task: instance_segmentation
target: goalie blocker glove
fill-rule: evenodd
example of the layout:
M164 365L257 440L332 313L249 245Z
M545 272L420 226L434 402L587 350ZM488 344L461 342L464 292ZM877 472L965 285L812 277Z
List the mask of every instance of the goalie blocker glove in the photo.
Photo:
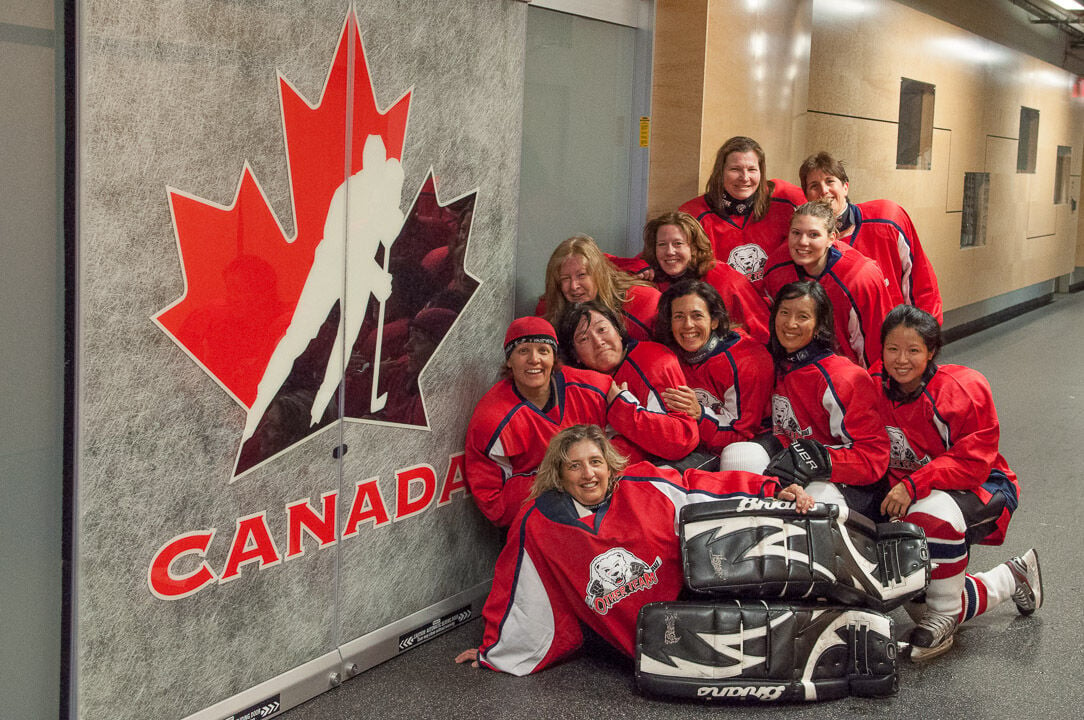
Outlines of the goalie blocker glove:
M892 639L893 620L874 611L836 606L805 606L732 601L709 604L672 602L647 604L640 611L637 632L636 677L641 692L719 703L746 703L831 700L850 695L872 697L891 695L898 691L897 646Z
M736 497L683 507L680 517L680 534L686 586L695 591L715 596L816 601L821 599L885 611L900 605L925 589L930 577L929 553L923 529L909 523L897 522L876 524L854 512L842 521L838 505L817 503L807 514L798 514L794 502L748 497Z
M812 438L798 438L772 458L762 474L779 478L783 486L796 483L803 487L814 481L828 481L831 476L831 460L827 447Z

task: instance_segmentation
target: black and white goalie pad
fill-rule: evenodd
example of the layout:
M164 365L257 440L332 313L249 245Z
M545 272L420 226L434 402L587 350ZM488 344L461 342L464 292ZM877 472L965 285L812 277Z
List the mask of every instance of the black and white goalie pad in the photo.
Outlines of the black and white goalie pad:
M889 617L871 610L825 605L793 606L760 602L721 601L714 603L671 602L647 604L640 610L637 634L636 677L641 692L719 703L811 701L836 699L850 695L880 698L898 691L897 645L892 639L893 622Z
M923 530L914 524L898 522L875 524L857 513L845 513L842 520L838 505L817 503L806 515L797 513L794 502L744 497L695 504L682 508L680 529L686 585L692 590L718 597L729 597L815 601L823 600L887 611L924 590L930 579L929 554Z

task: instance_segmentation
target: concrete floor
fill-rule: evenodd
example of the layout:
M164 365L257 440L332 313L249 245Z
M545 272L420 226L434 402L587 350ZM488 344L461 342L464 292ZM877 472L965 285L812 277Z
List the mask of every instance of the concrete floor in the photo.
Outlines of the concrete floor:
M1084 293L1057 296L1054 303L947 346L940 361L970 365L985 374L992 384L1002 426L1001 451L1019 477L1023 495L1003 547L975 547L970 567L981 571L1033 546L1040 550L1046 598L1042 609L1028 619L1018 615L1011 601L961 627L952 651L924 666L901 662L900 694L886 699L848 699L806 705L725 707L751 718L784 714L789 718L944 718L1079 718L1084 711L1084 604L1080 588L1084 580L1084 554L1070 528L1084 526L1080 460L1084 421ZM473 622L371 670L280 716L289 720L336 720L348 718L473 718L537 717L670 719L702 716L712 708L645 697L636 692L631 662L595 640L575 659L533 677L517 678L452 664L457 651L479 644L482 623ZM911 627L905 612L892 613L900 629Z

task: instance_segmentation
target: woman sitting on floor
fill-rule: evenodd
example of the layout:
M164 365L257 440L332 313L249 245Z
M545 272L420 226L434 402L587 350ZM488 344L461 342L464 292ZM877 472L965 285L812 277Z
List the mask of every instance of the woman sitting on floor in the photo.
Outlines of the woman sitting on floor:
M963 366L934 364L943 342L940 328L934 316L915 307L900 305L890 312L882 327L883 368L877 368L882 412L891 440L889 471L891 487L879 509L888 517L916 524L925 530L934 566L926 595L926 609L910 636L911 658L918 661L934 658L951 648L957 625L1011 598L1022 614L1030 614L1043 603L1039 559L1034 548L984 573L967 575L970 544L1000 545L1004 541L1006 528L1020 497L1018 480L998 450L1000 431L990 386L979 372Z
M814 503L796 484L781 490L776 479L747 473L713 473L689 469L683 474L644 462L627 466L598 426L581 425L566 429L553 438L536 476L529 503L519 512L495 567L493 585L483 611L485 626L482 646L461 652L455 659L519 676L545 669L579 648L583 640L582 622L625 655L634 657L637 619L640 608L651 602L676 600L682 589L684 574L676 528L681 507L731 494L770 495L796 502L799 512L807 512ZM612 588L615 574L636 591L623 593L599 612L594 608Z

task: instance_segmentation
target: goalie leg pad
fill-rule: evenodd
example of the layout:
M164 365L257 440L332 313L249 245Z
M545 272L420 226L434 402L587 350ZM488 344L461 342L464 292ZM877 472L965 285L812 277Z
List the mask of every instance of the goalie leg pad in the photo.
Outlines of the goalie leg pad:
M893 622L889 617L873 611L837 606L795 606L757 602L721 601L713 604L672 602L648 604L641 609L637 631L636 678L641 692L712 702L781 702L830 700L850 695L873 697L892 695L898 690L897 645L892 639Z
M923 590L929 582L930 562L923 530L909 523L886 523L875 525L857 513L845 513L842 521L838 506L819 503L806 514L799 514L792 502L745 497L693 504L682 509L680 531L686 584L691 590L719 597L807 600L823 599L885 611L899 605Z

